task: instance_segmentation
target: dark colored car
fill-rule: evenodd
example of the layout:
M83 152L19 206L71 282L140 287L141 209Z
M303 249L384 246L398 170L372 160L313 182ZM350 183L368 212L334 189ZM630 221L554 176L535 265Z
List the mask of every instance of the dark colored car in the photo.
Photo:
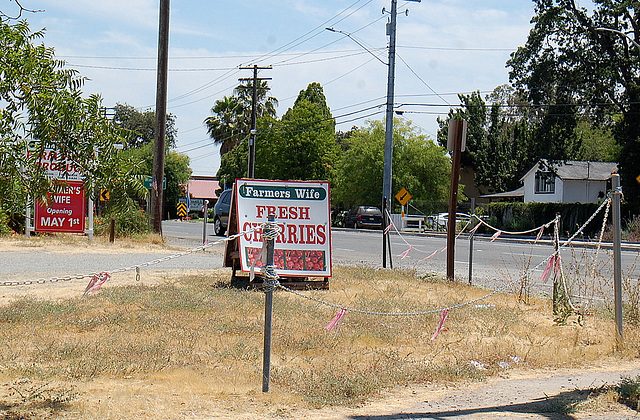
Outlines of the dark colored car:
M222 192L216 203L214 207L213 216L214 234L218 236L223 236L228 226L232 195L232 189L229 189Z
M342 223L343 227L352 227L357 229L366 228L381 228L382 218L382 213L379 208L371 206L358 206L349 210L345 215Z

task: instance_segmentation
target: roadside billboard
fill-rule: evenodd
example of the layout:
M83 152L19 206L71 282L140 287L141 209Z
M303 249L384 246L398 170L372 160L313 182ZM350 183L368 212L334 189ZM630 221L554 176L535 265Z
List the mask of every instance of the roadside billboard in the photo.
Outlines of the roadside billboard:
M279 276L302 277L331 277L332 273L331 259L330 204L329 182L320 181L273 181L249 179L237 179L236 184L237 220L239 233L258 226L267 221L267 216L273 214L280 230L275 242L274 264ZM263 246L261 229L239 237L239 246L242 271L248 272L254 262L256 267L262 267L262 261L255 261Z
M84 233L85 225L85 197L82 181L68 181L62 183L56 191L48 194L48 204L41 200L37 200L35 204L35 230L39 232L57 232Z

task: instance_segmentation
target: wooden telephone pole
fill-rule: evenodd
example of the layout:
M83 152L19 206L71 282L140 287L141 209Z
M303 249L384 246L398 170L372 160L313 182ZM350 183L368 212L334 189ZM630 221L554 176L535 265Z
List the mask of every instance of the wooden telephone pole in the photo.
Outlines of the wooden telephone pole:
M252 81L252 104L251 125L249 141L248 170L248 178L255 178L255 148L256 130L257 112L258 92L258 82L264 80L271 80L271 78L258 78L258 70L267 69L272 69L272 67L259 67L255 65L251 67L240 67L241 70L253 70L253 78L241 78L240 81Z
M155 111L156 117L154 154L152 184L150 195L152 214L152 222L153 230L157 233L162 234L162 223L164 194L163 187L165 156L166 119L167 97L168 52L169 30L170 0L160 0L159 36L158 49L157 80L156 106Z

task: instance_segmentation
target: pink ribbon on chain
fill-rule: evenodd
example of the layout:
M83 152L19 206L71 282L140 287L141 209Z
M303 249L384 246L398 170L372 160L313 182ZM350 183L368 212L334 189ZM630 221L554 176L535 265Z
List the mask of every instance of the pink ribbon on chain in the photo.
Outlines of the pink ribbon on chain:
M383 233L386 234L390 231L393 226L393 222L390 222L390 223L385 229Z
M543 235L544 227L543 225L539 230L539 231L536 238L536 242L541 239L542 235Z
M498 230L493 236L492 235L491 242L493 242L501 235L502 231Z
M434 333L431 338L431 340L435 340L441 330L448 315L449 311L448 309L444 309L441 315L441 317L438 325L435 332Z
M83 294L83 298L89 294L93 294L110 278L110 274L107 271L94 275L85 289Z
M559 255L557 255L554 266L554 270L556 274L559 274L561 267L561 256Z
M340 321L346 312L346 308L342 308L336 315L329 323L325 328L329 331L329 332L333 330Z
M406 250L400 255L401 259L401 260L406 258L411 250L413 249L413 246L410 246L410 248Z
M423 259L424 260L425 260L429 259L435 255L440 251L438 250L435 251Z
M547 279L551 270L551 268L555 266L555 255L552 255L549 260L544 270L542 275L541 280L544 283Z
M482 224L484 222L479 222L474 228L470 230L469 234L472 234L476 232Z

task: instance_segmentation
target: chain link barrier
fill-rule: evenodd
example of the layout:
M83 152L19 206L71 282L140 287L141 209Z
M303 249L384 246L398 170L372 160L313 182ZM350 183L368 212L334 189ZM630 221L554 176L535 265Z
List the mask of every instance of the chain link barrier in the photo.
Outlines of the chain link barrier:
M368 315L379 316L402 317L413 317L441 313L473 305L506 290L524 279L536 270L540 269L544 265L553 257L559 254L560 250L570 245L571 241L577 236L583 232L584 230L604 207L611 201L611 192L607 198L592 215L574 234L571 238L564 243L560 245L559 249L545 258L536 265L530 268L519 277L505 284L478 298L441 308L422 311L408 312L387 312L375 311L351 307L331 302L302 293L277 283L277 287L296 296L306 299L325 306L341 310ZM531 231L532 232L545 226L544 225ZM550 223L556 222L557 218Z
M159 258L143 263L101 272L94 272L82 274L75 274L71 275L46 278L40 278L31 280L11 281L4 281L0 282L0 287L5 286L22 286L37 285L76 280L99 277L105 274L111 275L135 270L136 274L136 281L140 280L141 269L147 267L180 258L206 249L219 244L236 239L246 234L253 233L254 231L262 229L262 225L253 228L213 242L212 242L174 254Z

